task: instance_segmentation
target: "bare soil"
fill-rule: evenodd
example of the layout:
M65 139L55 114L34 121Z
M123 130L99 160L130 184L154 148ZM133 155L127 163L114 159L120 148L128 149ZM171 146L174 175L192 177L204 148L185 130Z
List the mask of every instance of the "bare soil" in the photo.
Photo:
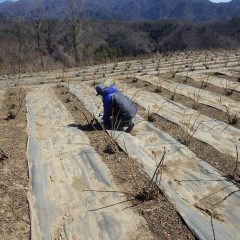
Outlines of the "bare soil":
M236 183L240 182L240 169L236 172L232 172L235 168L237 158L224 154L220 152L211 146L193 137L190 142L187 146L191 151L195 153L197 157L204 161L205 161L214 167L225 175L231 182L232 180ZM185 139L186 133L178 125L167 120L155 114L150 115L155 119L152 122L156 127L164 132L168 133L170 135L174 138L183 143ZM138 107L138 114L148 121L148 114L146 110L139 106Z
M196 105L192 99L188 97L178 94L174 94L170 91L162 87L160 93L158 89L158 87L153 85L150 83L141 80L135 81L129 78L129 79L124 80L128 83L134 86L134 87L141 88L147 91L156 93L165 98L172 100L185 106L196 110L202 114L218 120L227 123L225 124L229 124L227 114L224 112L220 110L210 106L203 104L199 103ZM240 120L238 117L238 122L233 126L240 129ZM174 95L174 99L170 98Z
M116 183L121 191L125 193L126 197L129 199L135 198L132 201L132 207L140 213L146 220L150 229L157 239L195 239L191 232L184 223L174 207L160 191L158 193L152 200L144 201L138 196L139 190L137 189L145 189L149 184L149 179L143 172L140 165L135 160L131 159L114 143L106 132L102 130L100 126L96 123L94 123L94 128L90 125L87 124L86 116L89 122L91 119L91 115L77 98L68 92L67 88L58 86L55 91L57 95L74 118L77 127L83 131L84 131L90 140L92 146L101 157L110 170ZM115 151L105 151L109 149L106 145L110 146L110 149Z
M28 165L26 153L27 140L26 127L26 115L25 102L23 102L22 106L16 118L9 120L4 120L6 116L3 111L1 111L0 120L0 148L3 150L7 157L6 159L0 161L0 240L19 239L30 239L30 228L29 209L27 197L28 185L29 181L28 174ZM25 100L25 91L21 92Z

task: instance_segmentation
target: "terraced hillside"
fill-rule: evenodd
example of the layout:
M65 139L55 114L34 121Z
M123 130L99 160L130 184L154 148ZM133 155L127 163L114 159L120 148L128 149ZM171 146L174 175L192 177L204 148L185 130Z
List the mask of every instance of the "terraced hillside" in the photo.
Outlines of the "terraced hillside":
M5 154L0 161L0 233L1 239L168 239L238 239L240 219L240 193L239 189L240 175L239 157L240 143L240 51L220 51L213 51L181 53L169 56L156 55L151 58L86 67L81 69L33 73L16 76L1 76L1 103L0 146ZM97 83L114 84L135 102L138 110L134 130L130 133L118 131L116 126L109 130L104 129L101 123L102 104L100 98L96 96L95 89Z

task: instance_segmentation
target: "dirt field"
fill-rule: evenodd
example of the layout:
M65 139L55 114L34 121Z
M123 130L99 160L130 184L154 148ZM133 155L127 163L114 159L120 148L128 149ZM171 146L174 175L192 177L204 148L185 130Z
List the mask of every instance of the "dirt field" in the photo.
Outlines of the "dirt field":
M239 206L240 192L239 188L240 178L239 153L240 147L240 86L239 82L240 74L239 51L230 51L227 56L220 52L195 52L179 58L158 55L150 59L142 59L131 61L90 66L82 69L66 69L64 73L60 71L45 72L26 74L20 77L12 76L1 76L0 148L6 156L0 162L0 239L6 240L11 239L132 239L199 239L236 240L239 235L240 213ZM114 84L136 104L138 110L133 131L129 133L115 129L104 130L101 124L102 102L100 97L96 97L95 88L97 83Z
M3 110L1 111L0 130L0 146L8 158L0 161L0 213L0 233L1 239L29 239L30 235L30 219L27 195L29 185L28 176L28 166L26 152L27 141L26 124L26 114L25 101L24 101L20 111L16 118L17 119L3 120L6 116ZM2 95L2 99L6 99L6 95ZM26 95L23 91L23 97Z

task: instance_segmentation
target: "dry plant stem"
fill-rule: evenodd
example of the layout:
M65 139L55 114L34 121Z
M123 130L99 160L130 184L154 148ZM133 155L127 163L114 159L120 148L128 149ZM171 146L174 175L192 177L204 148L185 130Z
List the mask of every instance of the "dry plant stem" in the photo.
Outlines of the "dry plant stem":
M114 134L118 131L120 126L122 122L121 118L118 122L119 115L120 113L119 111L117 115L115 119L113 112L114 114L114 108L112 108L112 112L111 117L112 115L111 124L111 129L112 131L110 132L110 136L113 142L117 142L116 141L124 131L120 131L120 133L115 137L114 138Z
M183 80L183 84L184 84L188 83L188 79L189 71L187 71L187 74Z
M190 145L191 141L193 138L196 132L201 125L204 121L202 121L197 124L197 120L198 120L201 114L199 113L194 120L193 123L191 123L193 119L194 115L192 115L187 118L186 113L184 113L183 116L182 124L184 125L183 129L186 133L185 145Z
M117 131L118 130L121 123L121 118L119 122L118 120L120 112L119 110L115 119L113 112L114 114L114 108L112 108L112 121L111 122L112 126L112 130ZM114 126L113 124L114 122Z
M154 179L158 173L160 168L161 171L160 174L160 178L159 183L161 182L162 174L162 168L164 161L166 153L166 150L164 146L164 152L162 157L155 170L149 185L148 187L148 191L150 191L151 188L153 183L154 183Z
M148 107L147 115L148 117L147 118L149 122L154 122L155 121L154 117L152 113L150 113L150 107Z
M174 68L174 64L171 71L171 78L174 78L176 76L176 72Z
M224 90L225 95L227 96L231 96L237 87L240 86L240 84L236 85L234 88L230 88L230 86L231 82L226 80L225 79L225 84L223 84L223 80L220 82Z
M211 223L212 230L213 236L213 240L216 240L215 229L214 230L213 220L213 216L211 212L210 211Z
M192 108L196 110L199 106L199 101L201 97L201 92L202 94L201 89L198 90L194 90L193 96L192 100L193 98L193 104ZM191 95L188 91L189 98L191 99Z
M98 208L94 209L87 210L90 212L96 211L104 209L118 205L124 203L129 202L134 200L134 198L130 198L132 199L129 199L122 201L112 204Z
M175 87L173 92L170 98L171 100L175 100L177 90L178 86L177 84L176 87Z
M219 98L218 96L218 101L221 107L222 106L225 110L225 112L227 116L228 120L228 124L232 125L236 125L238 123L238 119L236 114L232 116L231 111L230 113L229 107L225 105L222 101L221 95Z
M84 189L86 190L82 190L82 192L90 192L105 193L119 193L127 195L130 195L135 196L131 193L122 191L108 190L102 190L88 189Z
M159 83L156 88L154 92L159 93L163 92L162 91L162 88L160 83L160 79L159 78Z
M135 91L137 92L132 96L131 101L135 101L134 100L136 97L141 91L142 90L137 90L139 91Z
M203 88L207 88L209 85L209 81L210 75L205 75L201 74L200 76L201 80L201 86L199 87ZM205 76L207 78L208 79L204 80Z
M123 141L126 154L127 154L128 159L126 160L126 164L128 165L134 180L135 185L138 192L140 191L140 187L137 180L131 164L130 162L130 158L128 153L125 141Z
M236 143L236 147L235 145L236 149L236 164L234 169L234 173L237 173L238 169L239 157L238 147Z

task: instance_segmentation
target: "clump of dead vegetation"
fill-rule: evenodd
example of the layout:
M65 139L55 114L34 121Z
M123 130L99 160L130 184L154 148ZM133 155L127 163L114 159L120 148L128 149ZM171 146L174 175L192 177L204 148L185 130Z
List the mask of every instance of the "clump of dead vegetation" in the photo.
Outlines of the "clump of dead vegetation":
M163 154L160 160L157 164L155 170L151 179L148 185L143 187L139 186L138 182L135 179L135 183L137 191L134 195L133 193L133 200L136 200L141 202L148 201L149 201L158 197L160 193L162 196L163 192L160 190L159 186L162 180L163 171L164 167L164 161L167 153L165 147L163 153ZM129 168L131 171L133 175L136 174L132 169L131 165L129 163ZM128 156L127 149L125 145L125 150Z
M231 172L230 173L227 177L228 177L232 180L237 183L240 183L240 175L239 160L239 148L237 142L235 145L236 152L235 165Z
M152 200L159 198L159 196L164 196L164 191L163 193L159 187L159 186L162 180L163 171L164 167L164 162L166 155L166 149L164 148L163 154L161 158L157 164L156 162L156 167L152 177L149 180L148 178L144 172L137 166L133 163L132 159L130 159L127 148L125 142L124 143L124 149L123 149L126 154L127 157L122 161L126 162L124 164L128 170L128 171L131 175L131 179L133 182L134 187L131 192L122 192L118 191L118 193L126 194L125 195L128 199L114 204L93 209L88 210L91 211L96 211L100 210L104 208L108 208L116 205L131 201L134 205L132 206L137 206L145 202L149 202ZM82 191L94 191L98 192L99 191L97 190L86 189ZM105 191L109 193L112 193L116 191L114 191ZM139 182L139 177L143 180ZM142 181L144 182L144 185L142 185ZM105 192L100 190L99 192ZM145 180L148 179L147 181Z
M2 149L0 149L0 161L2 161L9 158L7 156Z
M187 84L189 82L188 71L187 72L186 76L184 76L182 82L183 84Z
M25 94L24 90L20 87L16 86L18 87L14 87L8 88L6 89L4 97L1 99L2 105L2 111L4 112L5 118L6 120L10 120L15 119L18 115L23 105L25 98Z
M176 69L175 71L174 65L170 72L170 78L175 78L176 74Z
M227 105L223 103L222 98L220 95L218 98L218 102L224 112L225 112L228 122L229 125L237 125L239 121L239 120L236 114L232 114L229 107Z
M200 104L199 100L200 102L202 92L201 89L197 89L199 90L194 90L193 95L192 93L192 97L189 91L188 93L189 97L189 98L193 99L193 102L192 107L194 110L198 110L200 108Z
M150 122L155 122L156 120L153 113L150 112L150 108L149 106L147 113L147 121Z
M162 92L162 88L161 85L159 85L155 88L154 92L157 93L161 93Z
M227 80L223 81L225 80L222 80L221 83L224 93L226 96L230 96L233 95L234 92L237 87L240 86L240 84L236 85L235 87L231 86L231 81Z
M174 88L173 92L171 93L170 100L174 101L176 99L176 95L178 86L177 84Z
M159 78L158 83L155 89L154 90L155 93L161 93L162 92L162 88L160 79Z
M200 113L196 115L197 114L187 114L185 111L184 114L182 116L182 121L181 119L182 126L181 128L183 129L185 134L177 139L179 142L186 146L190 146L195 134L199 128L204 122L205 121L201 121L200 118L201 114Z
M108 143L106 143L104 151L105 153L109 154L113 155L111 154L116 154L118 149L115 142L114 143L113 139L110 139Z
M210 75L204 75L202 74L200 75L201 81L200 80L201 84L200 88L206 89L207 87L208 89L210 82L209 84L210 80Z

